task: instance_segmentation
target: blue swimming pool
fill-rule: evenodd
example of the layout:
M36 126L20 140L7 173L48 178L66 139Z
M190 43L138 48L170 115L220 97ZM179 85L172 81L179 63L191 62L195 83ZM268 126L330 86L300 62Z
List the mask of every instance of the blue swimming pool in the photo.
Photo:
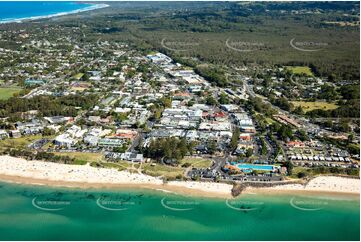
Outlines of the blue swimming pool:
M269 165L262 165L246 164L238 164L237 166L240 170L245 171L254 170L269 171L273 171L274 167L275 166Z

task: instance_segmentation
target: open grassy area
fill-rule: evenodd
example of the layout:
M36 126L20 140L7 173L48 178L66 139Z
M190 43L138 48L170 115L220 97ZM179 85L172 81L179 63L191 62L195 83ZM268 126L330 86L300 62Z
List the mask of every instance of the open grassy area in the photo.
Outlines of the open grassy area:
M0 88L0 100L6 100L13 96L15 93L19 93L22 89L17 87L7 87L5 88Z
M118 169L120 171L126 170L131 167L131 163L126 161L108 162L101 162L93 161L89 163L91 164L90 165L94 167L112 168ZM130 170L129 170L130 172L132 171Z
M42 138L42 135L33 135L35 136L31 136L16 138L11 138L5 139L0 141L0 149L4 150L7 148L25 148L30 144L36 140Z
M359 169L342 168L330 167L317 167L313 168L301 167L298 166L293 168L293 174L289 177L294 178L299 178L298 175L300 173L305 173L303 174L307 176L305 177L313 177L319 175L332 175L339 174L353 176L359 177Z
M198 168L207 168L211 166L212 165L212 161L208 159L200 158L185 158L181 160L179 165L181 166L187 163L190 164L191 167Z
M328 110L332 110L338 108L338 105L334 104L336 103L322 102L317 102L319 101L313 102L296 101L292 101L292 104L296 107L301 106L301 107L305 113L306 112L311 111L317 109Z
M270 125L274 123L277 123L277 121L272 119L272 118L267 117L266 119L265 117L265 121Z
M298 166L296 167L294 167L292 173L293 174L289 177L293 178L298 179L298 173L302 172L306 174L312 174L312 170L309 168Z
M79 73L75 75L74 74L74 78L78 80L80 80L84 75L84 73Z
M289 70L294 74L298 75L302 75L304 74L308 76L313 76L313 74L310 68L306 66L287 66L285 67Z
M79 163L80 164L84 164L92 162L99 162L103 160L103 155L100 153L96 153L70 152L52 152L56 155L63 156L68 156L68 157L76 159Z
M173 167L159 164L153 163L154 165L150 164L152 163L146 163L148 164L143 164L142 171L145 175L146 174L153 176L162 176L168 179L173 179L177 177L178 176L183 176L184 171L185 170L179 167Z

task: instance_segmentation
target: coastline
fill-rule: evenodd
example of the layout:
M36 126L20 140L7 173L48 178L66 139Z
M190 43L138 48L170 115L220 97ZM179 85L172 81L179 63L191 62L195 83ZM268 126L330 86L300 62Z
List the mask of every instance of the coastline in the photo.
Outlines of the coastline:
M231 191L233 186L225 183L186 181L170 181L164 184L162 179L158 177L154 177L143 174L131 173L110 168L97 168L86 165L70 165L39 161L28 161L24 159L7 156L0 156L0 181L33 185L42 185L54 187L66 187L86 189L87 188L120 188L150 189L179 194L193 196L220 198L232 198ZM258 193L268 195L287 193L296 194L327 194L360 196L360 180L349 178L329 176L320 176L313 179L305 186L300 184L284 185L280 185L272 187L262 188L247 187L241 194L249 194Z
M4 20L0 20L0 24L17 23L21 23L25 21L30 21L44 19L56 17L59 17L67 15L80 13L83 12L90 11L103 8L109 7L109 5L102 3L97 3L87 7L75 10L64 12L63 12L52 14L37 16L29 17L17 18L13 18Z

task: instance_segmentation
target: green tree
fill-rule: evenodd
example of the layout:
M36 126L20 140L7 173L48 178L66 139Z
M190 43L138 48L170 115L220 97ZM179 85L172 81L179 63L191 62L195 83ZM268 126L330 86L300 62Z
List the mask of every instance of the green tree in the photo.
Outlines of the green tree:
M230 144L230 148L232 151L236 149L238 144L240 133L240 131L238 127L236 127L233 132Z
M253 149L249 148L248 148L246 152L246 157L251 157L253 154Z
M288 161L286 163L285 161L285 166L287 169L288 175L292 175L293 173L293 166L292 162Z

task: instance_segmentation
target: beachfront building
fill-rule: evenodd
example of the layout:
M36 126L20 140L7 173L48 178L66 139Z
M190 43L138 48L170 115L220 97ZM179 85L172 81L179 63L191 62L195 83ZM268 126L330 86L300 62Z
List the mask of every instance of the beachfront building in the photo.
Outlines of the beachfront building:
M123 139L115 138L103 138L99 140L98 145L99 147L108 148L122 147L127 142Z
M46 83L46 81L44 80L31 79L27 79L27 81L26 79L24 83L26 87L27 86L33 86L42 85Z
M60 135L59 135L54 139L53 143L58 146L63 146L69 148L76 144L77 142L77 140L72 137L71 136L69 133L65 133Z

